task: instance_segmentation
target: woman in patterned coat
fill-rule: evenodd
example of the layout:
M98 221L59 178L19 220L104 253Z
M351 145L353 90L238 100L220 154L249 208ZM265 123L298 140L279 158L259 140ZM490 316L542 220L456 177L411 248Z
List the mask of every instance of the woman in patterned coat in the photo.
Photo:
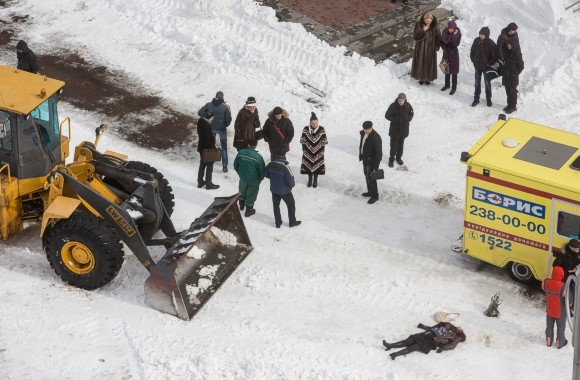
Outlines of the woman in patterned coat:
M313 111L312 114L309 126L304 127L300 140L303 152L301 168L299 173L308 175L308 187L317 187L317 176L325 174L325 163L324 156L325 146L328 142L324 128L318 124L318 120L316 115Z

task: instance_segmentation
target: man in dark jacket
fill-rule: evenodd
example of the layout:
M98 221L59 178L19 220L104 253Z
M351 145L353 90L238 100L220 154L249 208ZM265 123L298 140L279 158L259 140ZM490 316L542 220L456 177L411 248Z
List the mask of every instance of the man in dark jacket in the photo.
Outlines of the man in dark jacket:
M481 92L481 78L483 75L484 81L486 98L488 107L492 107L492 95L491 84L486 75L487 66L490 66L494 64L496 60L496 44L489 38L490 32L489 27L483 27L479 33L479 38L476 38L473 43L470 52L470 58L474 65L475 71L475 87L474 100L471 105L474 107L478 105Z
M228 172L227 134L227 128L230 124L232 120L231 111L229 106L224 99L224 94L222 91L218 91L213 99L198 111L198 116L202 117L204 112L208 110L214 114L211 125L213 136L219 135L219 138L222 151L222 159L223 173Z
M272 112L268 114L269 116L263 127L263 132L264 140L268 143L271 155L271 161L275 160L277 152L283 151L284 153L289 151L289 145L294 136L294 130L292 122L290 121L288 112L279 107L275 107Z
M507 41L510 40L517 39L519 43L519 36L517 32L518 28L517 24L511 22L506 28L502 29L501 33L497 40L497 51L498 59L503 63L505 59L502 48L503 48Z
M17 58L18 62L17 65L17 69L25 71L32 73L37 74L39 70L38 62L37 61L36 56L32 50L28 47L26 41L21 40L16 44L17 54Z
M558 266L562 267L564 271L564 276L563 281L565 284L569 276L575 273L575 269L580 263L580 242L577 238L572 238L564 248L562 252L558 252L554 254L555 258L552 265L554 267ZM575 294L575 284L572 280L570 290L570 302L573 303Z
M247 143L249 147L240 149L240 150L234 161L234 168L240 177L239 182L239 189L240 195L239 202L241 211L247 206L245 216L248 217L255 214L254 204L257 198L259 190L259 186L265 175L265 164L261 155L256 151L257 143L256 139L248 139Z
M448 322L442 322L430 327L420 323L417 327L426 331L416 334L410 335L407 339L391 344L383 340L383 344L385 347L385 351L395 348L405 348L389 355L393 361L398 356L405 355L412 352L418 351L427 354L432 350L437 350L437 353L447 350L452 350L461 342L465 341L466 337L462 329Z
M285 159L285 151L281 150L275 153L274 159L266 167L265 176L270 179L270 188L272 195L273 206L276 228L280 228L282 221L280 210L280 205L282 199L288 208L289 226L294 227L300 225L301 221L296 221L295 210L295 201L292 193L292 189L295 185L295 179L287 161Z
M359 156L359 161L362 161L363 165L363 170L365 177L368 191L362 194L363 197L370 197L367 203L370 204L374 204L378 199L378 186L376 180L371 179L370 174L374 171L379 169L379 166L382 159L382 140L379 134L373 129L373 125L371 121L366 121L362 124L363 129L360 133Z
M203 157L203 151L206 149L211 149L215 148L215 138L212 133L211 126L211 121L214 116L212 112L208 110L203 115L198 121L197 123L198 143L197 150L200 154L200 165L198 171L198 176L197 180L198 184L198 188L202 188L205 184L206 189L210 190L219 188L219 185L212 184L213 162L204 162ZM204 178L204 171L205 173L205 181Z
M503 109L508 115L517 110L517 99L519 80L519 76L524 68L524 62L522 58L522 55L518 38L515 38L507 40L500 50L502 51L504 60L502 82L505 87L507 98L507 106Z
M409 129L410 121L413 119L414 111L411 105L407 101L406 95L404 93L400 93L397 98L389 107L385 114L385 118L390 121L389 135L390 137L390 156L388 165L392 168L395 159L398 165L403 165L404 163L402 159L405 138L409 136Z

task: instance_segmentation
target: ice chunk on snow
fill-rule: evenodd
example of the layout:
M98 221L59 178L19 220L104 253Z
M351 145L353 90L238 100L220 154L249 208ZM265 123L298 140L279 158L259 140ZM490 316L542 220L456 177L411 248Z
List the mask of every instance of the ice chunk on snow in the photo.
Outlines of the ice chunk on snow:
M211 231L215 237L219 242L220 243L227 246L234 246L238 244L237 239L235 235L228 231L222 230L216 227L211 227Z
M204 277L208 277L212 278L216 276L215 275L218 269L219 265L207 265L209 266L202 267L200 270L199 275Z
M200 278L198 283L197 286L193 285L186 285L186 291L189 297L190 302L194 303L195 304L199 304L200 302L198 298L197 299L197 295L206 290L212 285L212 280L209 278Z
M196 246L194 246L187 254L186 256L189 258L192 258L197 260L202 259L205 255L206 253L207 252L202 249Z

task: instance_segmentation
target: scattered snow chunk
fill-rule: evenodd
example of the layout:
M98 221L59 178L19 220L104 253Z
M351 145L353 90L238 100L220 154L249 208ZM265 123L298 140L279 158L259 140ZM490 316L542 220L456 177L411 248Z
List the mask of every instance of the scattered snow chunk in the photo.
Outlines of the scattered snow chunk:
M186 256L189 258L192 258L197 260L201 259L205 256L206 252L206 251L202 249L197 246L194 246L187 254Z
M235 235L228 231L222 230L216 227L211 227L211 231L215 237L219 242L220 243L227 246L233 246L237 245L237 239Z

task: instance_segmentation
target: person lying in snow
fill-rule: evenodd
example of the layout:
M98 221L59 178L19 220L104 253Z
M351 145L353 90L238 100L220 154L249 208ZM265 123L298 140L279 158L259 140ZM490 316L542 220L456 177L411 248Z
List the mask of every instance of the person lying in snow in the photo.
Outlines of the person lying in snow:
M452 350L461 342L465 341L466 337L462 329L459 327L447 322L442 322L430 327L420 323L417 327L426 331L416 334L410 335L407 339L393 343L388 343L383 339L383 343L386 352L392 348L405 348L389 355L393 361L398 356L405 355L415 351L419 351L427 354L432 350L437 350L437 354L445 350Z

